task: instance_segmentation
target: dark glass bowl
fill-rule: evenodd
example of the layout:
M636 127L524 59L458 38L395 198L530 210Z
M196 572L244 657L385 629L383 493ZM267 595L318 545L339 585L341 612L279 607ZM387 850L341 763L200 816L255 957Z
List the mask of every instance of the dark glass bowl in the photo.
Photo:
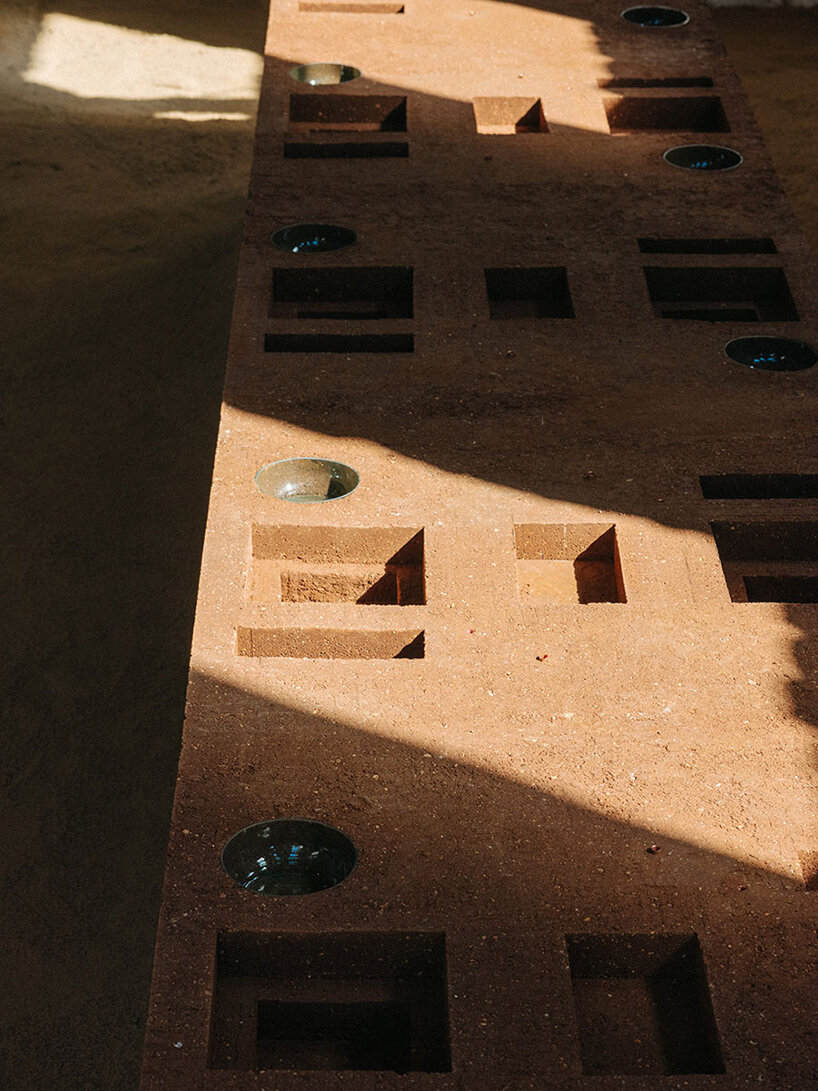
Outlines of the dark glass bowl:
M637 26L647 28L670 28L684 25L689 22L689 16L685 11L665 6L637 6L622 10L621 17L626 21Z
M810 368L818 362L818 354L812 346L804 342L781 337L761 336L749 336L732 339L725 346L725 354L731 359L754 369L773 371L795 371Z
M733 169L742 164L743 158L740 153L729 147L704 144L686 144L673 147L664 152L663 159L670 165L682 169L702 171L721 171Z
M227 875L245 889L258 894L277 896L295 896L311 894L332 888L348 877L357 863L357 851L352 841L339 830L318 821L302 819L277 819L256 823L235 834L224 846L221 856L222 865Z
M271 243L279 249L291 253L304 254L329 252L353 245L357 240L356 232L343 226L328 224L307 223L290 225L277 231L270 236Z

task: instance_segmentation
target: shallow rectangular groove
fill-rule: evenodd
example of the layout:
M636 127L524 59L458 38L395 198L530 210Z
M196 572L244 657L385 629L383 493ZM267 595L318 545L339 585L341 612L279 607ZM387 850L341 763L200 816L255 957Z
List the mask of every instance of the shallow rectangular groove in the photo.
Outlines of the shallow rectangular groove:
M291 131L316 132L348 131L355 132L373 131L396 132L405 132L407 128L407 100L405 96L338 94L306 94L292 93L290 97L289 123Z
M425 657L425 635L422 630L399 631L287 628L268 628L239 626L237 630L237 655L266 658L333 659L419 659Z
M723 238L707 239L677 238L638 238L639 252L646 253L694 254L718 254L722 255L741 254L770 254L777 253L777 249L772 238Z
M784 474L739 474L705 475L699 477L703 496L706 499L818 499L818 474L782 473Z
M599 935L584 934L566 936L584 1075L660 1077L681 1074L713 1074L725 1072L699 941L695 935Z
M370 3L363 2L349 2L349 0L339 0L335 2L331 0L300 0L298 10L302 12L313 12L347 14L401 14L405 12L405 4L388 0L374 0Z
M409 267L360 267L296 268L275 269L273 273L272 301L269 313L271 317L287 319L364 320L413 317L413 269Z
M286 142L283 148L284 159L363 159L408 158L409 154L408 142L352 142L338 143Z
M485 278L491 319L510 320L524 318L543 318L574 319L575 315L566 267L530 267L526 268L485 268Z
M645 267L644 272L650 297L657 317L714 321L797 321L799 317L783 268L775 267Z
M410 334L267 334L264 339L264 351L271 353L412 353L414 349L414 336Z
M373 1071L398 1073L451 1071L445 938L442 933L357 932L342 931L317 933L220 933L218 937L209 1062L210 1069L302 1071Z
M720 98L713 96L684 97L680 96L619 96L606 99L604 104L611 132L662 131L701 132L729 132L730 128Z
M697 306L688 306L669 304L664 304L657 308L658 317L672 319L717 322L759 322L759 315L757 309L752 306L740 307L714 304Z
M713 80L708 77L702 76L698 77L666 77L652 78L630 77L617 77L597 80L599 88L608 89L673 88L710 88L714 86Z

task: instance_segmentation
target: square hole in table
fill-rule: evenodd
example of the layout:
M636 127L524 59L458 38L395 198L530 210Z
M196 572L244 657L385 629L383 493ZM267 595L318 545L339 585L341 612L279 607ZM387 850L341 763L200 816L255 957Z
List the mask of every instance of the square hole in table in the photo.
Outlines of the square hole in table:
M582 935L567 936L568 950L583 1069L586 1075L641 1075L659 1077L672 1074L717 1073L725 1072L699 941L695 935Z
M519 589L522 597L546 602L587 604L592 603L624 603L626 599L615 529L612 524L521 524L514 527Z
M544 318L573 319L575 315L566 267L529 267L525 268L490 268L485 270L490 318L509 320L525 318Z

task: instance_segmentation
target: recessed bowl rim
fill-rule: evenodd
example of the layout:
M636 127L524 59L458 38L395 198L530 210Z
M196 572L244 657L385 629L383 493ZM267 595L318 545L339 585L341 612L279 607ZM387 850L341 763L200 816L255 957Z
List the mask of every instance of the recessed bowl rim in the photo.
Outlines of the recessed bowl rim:
M724 356L732 361L752 370L767 371L802 371L810 369L818 364L818 349L808 342L800 339L768 334L748 334L732 338L725 342L723 349ZM805 348L816 356L816 360L802 367L790 368L768 368L747 363L730 354L730 347L740 342L755 341L763 341L781 341L788 345L800 348Z
M345 82L350 82L361 77L362 71L357 66L337 61L309 61L292 66L289 71L290 77L296 82L300 82L305 83L311 86L333 86L336 84L313 84L308 80L303 80L294 73L311 67L318 66L352 71L357 74L345 80L341 80L337 81L338 85Z
M667 148L663 153L662 158L669 165L677 169L692 170L698 169L673 162L667 158L670 153L687 148L705 148L729 152L738 157L738 161L728 166L716 168L716 170L709 173L720 173L736 169L744 163L744 156L734 148L724 145L712 144L700 142L689 142ZM708 173L707 171L701 173Z
M316 221L304 221L284 225L270 233L269 240L272 245L286 253L309 256L314 253L329 253L347 248L358 242L358 231L343 225ZM303 251L295 251L280 245L275 239L285 232L299 227L306 227L338 229L349 233L353 236L349 241L333 247L329 250Z
M351 488L341 496L331 497L325 497L319 500L309 501L313 503L325 503L345 499L356 490L360 483L360 473L353 467L340 461L320 456L292 456L287 458L275 460L260 467L253 476L256 486L263 495L287 502L292 502L286 497L282 497L262 489L259 483L259 476L265 471L273 467L295 462L316 462L330 466L339 467L349 471L354 476L355 482Z
M644 29L675 29L686 25L690 22L691 18L688 12L683 9L674 7L669 5L655 4L639 4L637 5L631 5L620 12L620 18L632 25ZM649 24L641 24L625 18L628 12L640 11L638 10L661 10L673 12L677 12L685 17L681 22L674 23L662 26L653 26Z

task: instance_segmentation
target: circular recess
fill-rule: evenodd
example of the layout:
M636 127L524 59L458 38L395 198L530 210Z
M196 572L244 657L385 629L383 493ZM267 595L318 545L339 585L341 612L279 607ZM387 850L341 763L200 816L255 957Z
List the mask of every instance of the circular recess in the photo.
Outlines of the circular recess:
M684 169L702 171L721 171L733 169L739 166L743 161L741 154L730 148L722 146L702 144L687 144L670 148L664 153L663 158L669 165Z
M766 336L750 336L732 339L725 346L725 354L731 359L754 369L774 371L796 371L810 368L818 362L818 354L812 346L804 342L787 338Z
M306 223L290 225L283 228L271 235L270 240L274 246L287 252L300 254L326 252L348 247L357 241L356 231L341 226L329 224Z
M297 66L291 69L290 74L294 80L314 86L320 86L335 85L351 81L361 76L361 71L354 67L337 63L330 63L318 62Z
M310 503L323 502L342 498L354 491L360 480L358 473L348 465L322 458L290 458L265 465L255 475L256 486L265 494L296 503Z
M221 856L222 865L226 873L243 888L258 894L285 896L312 894L336 886L350 874L357 861L357 851L352 841L341 831L317 821L300 819L276 819L254 824L235 834L224 846Z
M664 6L638 6L626 9L621 12L621 17L626 21L634 25L647 28L670 28L684 25L688 23L690 18L688 14L682 10Z

